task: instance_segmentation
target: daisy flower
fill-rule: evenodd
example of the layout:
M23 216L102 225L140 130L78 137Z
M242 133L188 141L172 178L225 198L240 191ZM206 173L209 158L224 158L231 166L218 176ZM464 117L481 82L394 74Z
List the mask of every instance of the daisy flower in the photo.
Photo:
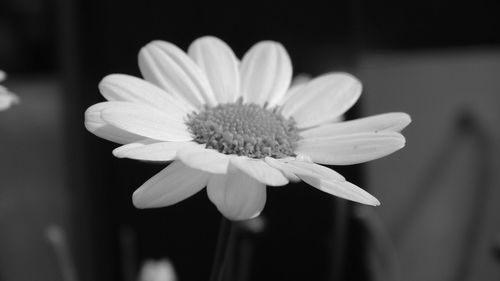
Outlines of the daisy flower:
M19 103L19 97L13 93L11 93L8 89L1 85L0 86L0 111L8 109L11 105ZM0 70L0 82L4 81L6 77L6 73Z
M369 205L380 205L379 201L367 192L345 179L342 175L322 165L349 165L373 160L397 151L405 145L405 138L398 132L411 122L406 113L390 113L344 122L336 122L359 98L362 87L357 78L345 73L329 73L291 87L292 69L290 58L282 45L272 41L264 41L256 44L239 60L228 45L217 38L208 36L194 40L186 53L173 44L162 41L152 41L139 51L139 67L144 79L122 74L110 74L99 83L100 92L108 100L89 107L85 114L85 127L100 137L123 145L112 151L116 157L150 161L173 162L138 188L133 195L133 204L140 209L168 206L183 200L207 187L208 197L224 216L232 220L245 220L256 216L263 210L266 200L266 186L283 186L290 182L303 181L320 190L339 197Z

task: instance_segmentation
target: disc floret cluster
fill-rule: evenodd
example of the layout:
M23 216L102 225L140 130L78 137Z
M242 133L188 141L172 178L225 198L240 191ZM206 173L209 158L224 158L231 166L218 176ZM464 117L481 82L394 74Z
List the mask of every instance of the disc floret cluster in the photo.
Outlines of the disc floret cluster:
M266 157L281 158L289 156L295 156L294 151L295 142L300 139L297 127L293 118L284 118L277 107L270 109L252 103L244 104L241 98L236 103L230 103L220 104L214 107L206 106L201 112L189 114L186 123L196 142L202 144L206 144L206 148L214 149L225 154L232 154L260 159Z

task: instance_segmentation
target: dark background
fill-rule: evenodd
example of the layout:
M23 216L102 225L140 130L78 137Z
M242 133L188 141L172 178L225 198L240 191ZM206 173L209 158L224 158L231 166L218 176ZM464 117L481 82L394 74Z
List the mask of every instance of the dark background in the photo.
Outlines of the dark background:
M172 207L152 210L135 210L130 199L133 191L163 166L113 158L110 151L116 146L87 133L83 126L83 113L88 106L103 100L96 87L101 78L110 73L125 73L138 76L137 53L142 46L155 39L170 41L184 49L196 38L205 35L214 35L226 41L240 58L254 42L270 39L283 43L292 58L295 74L306 73L313 75L335 70L352 71L358 55L369 50L424 50L429 48L445 50L465 46L498 46L500 42L499 2L413 1L339 1L319 2L259 1L234 3L183 1L82 1L3 0L0 4L0 67L8 72L10 76L47 73L55 74L63 85L64 120L67 157L66 162L67 172L65 180L69 189L68 220L63 224L67 227L80 280L124 280L128 278L125 264L139 265L140 261L148 257L159 258L166 256L172 259L181 280L206 280L209 275L220 216L203 192ZM333 198L303 184L295 184L285 189L269 188L269 197L264 214L267 224L265 233L254 238L256 250L250 280L370 280L364 253L366 240L362 225L351 216L353 204ZM362 186L363 180L360 165L340 170L344 175ZM362 115L362 104L349 112L349 118Z

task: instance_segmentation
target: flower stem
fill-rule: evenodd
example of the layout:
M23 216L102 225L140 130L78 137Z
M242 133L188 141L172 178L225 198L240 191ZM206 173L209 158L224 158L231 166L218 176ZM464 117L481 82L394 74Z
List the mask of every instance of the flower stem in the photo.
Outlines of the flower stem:
M221 222L220 222L218 238L216 248L210 279L210 281L223 281L225 270L226 261L231 254L234 242L234 238L233 223L229 220L222 216Z

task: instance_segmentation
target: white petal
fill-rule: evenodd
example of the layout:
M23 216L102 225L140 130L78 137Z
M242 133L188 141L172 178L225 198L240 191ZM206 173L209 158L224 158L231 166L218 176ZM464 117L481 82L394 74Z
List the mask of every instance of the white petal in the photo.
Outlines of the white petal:
M0 71L0 82L1 82L6 79L6 75L7 76L5 72L1 70Z
M271 166L272 167L279 170L280 171L287 177L289 181L296 182L300 181L300 178L296 176L292 169L288 166L286 162L280 161L282 159L275 159L271 157L265 157L265 162Z
M259 215L265 206L266 200L266 189L265 185L244 173L238 170L230 168L230 172L226 175L215 175L210 178L207 189L209 199L214 203L219 211L227 218L233 220L244 220L253 218Z
M198 145L193 142L135 142L133 143L127 144L119 147L113 150L113 155L119 158L127 158L139 160L152 161L172 161L176 157L177 151L187 147L192 147Z
M209 174L186 166L181 161L174 161L174 162L147 181L133 193L133 203L138 208L154 208L172 205L193 195L206 186L208 182Z
M269 163L275 165L278 169L291 173L310 185L330 194L350 200L371 205L380 205L378 200L362 189L348 182L346 182L343 176L331 169L317 164L290 159L273 159L268 157L264 160Z
M154 107L162 111L168 112L170 114L184 116L189 113L193 112L195 108L183 100L174 97L170 94L149 82L139 78L128 75L120 74L112 74L103 78L99 85L100 91L105 98L110 101L125 101L144 104Z
M241 66L241 91L245 102L263 105L268 101L268 108L276 105L284 96L291 82L292 74L292 67L290 59L284 47L280 43L269 41L264 41L256 44L244 55Z
M188 49L188 54L198 65L204 72L209 81L216 99L218 103L227 103L236 101L239 95L240 82L240 78L238 66L239 62L232 50L226 43L215 37L207 36L195 40Z
M95 104L88 108L85 112L85 120L84 124L87 130L97 136L110 141L122 144L138 141L144 139L144 137L136 134L131 133L106 123L101 117L101 111L113 105L109 102L104 102Z
M186 125L180 120L173 119L172 116L148 106L126 102L108 102L114 104L102 111L101 116L105 122L131 133L153 139L165 141L188 141L193 139L187 129Z
M308 75L304 74L300 74L293 78L293 79L289 88L284 96L278 103L280 106L284 104L285 104L289 97L296 95L294 93L298 91L307 85L308 82L311 81L311 77Z
M304 138L324 137L342 135L366 132L389 131L393 131L398 132L405 128L411 121L411 119L409 115L405 113L386 113L344 122L334 123L324 125L303 131L299 134Z
M190 146L183 149L179 150L177 154L177 158L185 164L190 167L212 173L219 174L223 174L227 173L230 156L221 153L213 149L207 149L202 146L204 145L199 145L195 146Z
M307 155L316 163L334 165L346 165L362 163L386 156L404 147L405 143L405 139L401 134L394 132L380 132L376 133L362 133L347 135L343 135L331 137L303 139L297 142L297 147L295 152Z
M213 174L209 179L207 186L207 194L209 199L212 203L216 205L219 210L224 207L225 194L226 188L226 183L228 175L226 174ZM221 206L221 208L218 207Z
M314 163L307 162L295 160L278 159L275 161L281 162L285 168L303 180L306 178L310 179L311 181L315 180L317 181L321 180L326 181L345 181L345 179L342 175L331 169ZM266 157L266 162L269 161Z
M153 41L142 48L139 54L139 66L142 74L145 79L157 85L168 92L179 98L184 99L199 109L205 104L213 106L216 102L209 83L205 75L197 65L180 49L176 46L170 43L162 41Z
M310 181L306 178L304 181L320 190L338 197L368 205L377 206L381 203L373 196L366 191L351 183L346 181Z
M260 159L252 159L245 157L235 157L230 160L230 162L232 165L260 182L270 186L280 186L288 184L288 179L277 169L272 167Z
M334 120L351 108L358 99L361 93L362 87L360 82L354 76L344 73L334 73L324 75L314 79L305 86L291 94L283 106L282 112L285 117L289 117L293 116L299 128L307 128L311 127Z

